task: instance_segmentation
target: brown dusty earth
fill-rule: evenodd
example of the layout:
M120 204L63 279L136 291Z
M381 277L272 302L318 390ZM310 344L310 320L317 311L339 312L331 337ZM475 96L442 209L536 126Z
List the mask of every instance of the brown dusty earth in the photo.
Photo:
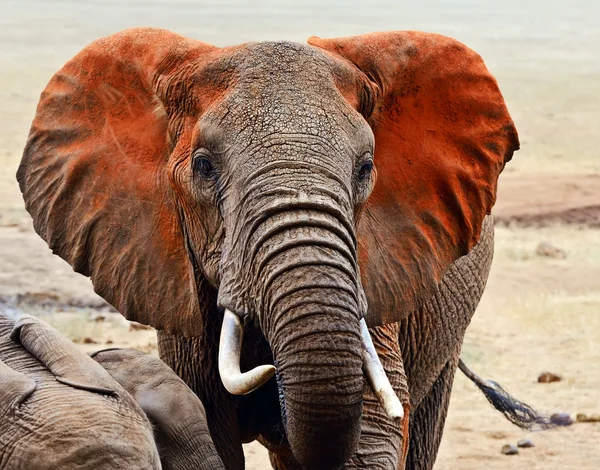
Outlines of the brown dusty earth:
M311 1L293 5L266 1L258 12L228 1L219 7L180 1L111 3L86 7L75 1L56 2L53 8L41 0L6 0L0 12L0 192L0 309L11 314L32 313L48 320L87 351L108 347L131 347L156 354L155 331L132 326L94 294L90 282L53 255L33 230L21 200L14 176L39 94L52 72L91 39L133 25L162 26L221 46L253 39L285 38L300 41L312 34L332 36L391 29L423 29L453 35L479 50L498 79L521 136L522 147L501 177L495 215L497 223L496 254L487 289L465 339L463 357L482 377L495 379L516 396L545 413L600 414L600 126L600 33L593 19L600 11L596 1L580 1L570 6L551 2L507 0L496 7L477 7L469 1L437 2L433 17L429 5L363 11L362 1L350 9L336 4L324 8ZM489 406L480 392L460 372L456 378L444 435L435 470L524 469L600 469L600 423L576 423L568 427L531 434L515 428ZM245 445L248 470L270 469L265 450L257 443ZM536 446L511 457L500 454L502 445L530 437ZM542 256L535 250L544 241L563 251L556 257ZM561 382L539 384L536 377L546 370L562 376Z

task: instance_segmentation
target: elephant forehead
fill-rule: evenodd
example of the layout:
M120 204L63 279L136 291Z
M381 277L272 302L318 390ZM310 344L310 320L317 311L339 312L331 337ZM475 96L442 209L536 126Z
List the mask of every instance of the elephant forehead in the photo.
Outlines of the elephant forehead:
M340 103L334 102L342 98L338 89L338 84L348 82L351 78L342 75L352 75L352 71L342 63L327 56L320 50L311 46L290 42L281 41L252 43L221 50L207 63L202 65L196 70L194 82L199 83L201 92L208 84L215 84L227 90L223 95L235 98L231 101L248 106L249 102L266 108L270 105L289 106L295 104L309 104L316 107L327 108L339 107Z
M269 83L292 80L290 84L315 80L331 80L331 76L329 71L334 63L319 50L307 45L288 41L264 42L250 43L239 50L240 58L239 66L241 80L248 79L252 80L257 72L270 74Z
M218 63L211 64L211 77L218 73L232 77L226 93L203 114L198 125L202 133L209 137L213 133L215 141L231 140L226 136L233 136L236 141L245 146L244 142L250 140L255 144L274 137L288 136L281 142L294 142L294 135L303 138L310 137L327 142L329 146L347 153L348 147L357 147L357 141L362 141L368 147L372 140L370 129L366 122L341 93L338 84L343 73L337 70L341 67L314 47L291 42L262 42L249 44L232 52L232 54Z
M352 145L353 137L358 135L356 123L353 127L347 114L340 109L300 99L285 99L285 97L276 96L269 100L256 102L249 97L245 100L238 95L231 95L214 112L218 117L218 131L220 135L226 130L227 140L234 140L248 149L253 146L266 146L273 147L274 143L294 145L303 143L313 145L319 142L328 146L332 146L340 150ZM216 116L208 116L213 126ZM354 134L348 133L348 128L354 129Z

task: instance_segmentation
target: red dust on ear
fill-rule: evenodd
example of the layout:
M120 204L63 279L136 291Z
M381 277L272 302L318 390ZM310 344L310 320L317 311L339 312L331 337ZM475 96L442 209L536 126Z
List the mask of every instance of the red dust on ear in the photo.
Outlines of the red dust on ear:
M27 209L33 217L35 229L55 253L71 264L75 270L91 278L95 291L129 319L188 336L199 336L203 328L194 271L186 250L177 198L171 180L171 152L174 145L168 134L169 108L174 104L167 95L170 79L191 61L199 61L217 48L164 30L141 28L125 31L96 41L85 48L56 73L42 93L17 176Z
M519 146L517 133L496 82L478 54L454 39L436 34L409 31L381 33L334 39L309 38L309 44L322 48L351 63L364 74L379 94L373 112L367 119L375 136L375 163L378 169L377 183L364 211L358 231L362 278L371 304L368 318L370 326L400 320L419 307L453 262L470 251L478 241L484 217L489 214L495 201L498 176Z

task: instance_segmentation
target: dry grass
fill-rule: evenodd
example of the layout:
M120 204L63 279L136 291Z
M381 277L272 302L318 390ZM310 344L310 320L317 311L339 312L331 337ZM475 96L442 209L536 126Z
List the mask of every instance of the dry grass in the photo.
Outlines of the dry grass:
M600 73L559 73L555 70L537 75L513 70L502 70L497 77L520 136L521 149L507 166L505 171L512 173L536 174L540 172L581 174L586 173L596 173L600 171L600 159L598 153L600 146L600 133L596 124L600 121Z
M547 227L515 228L496 227L495 253L494 264L503 266L514 262L525 261L532 261L541 266L564 265L575 265L596 266L600 265L600 234L598 230L577 226L556 225ZM537 256L535 252L537 246L540 241L546 241L566 252L567 256L566 260L559 260Z

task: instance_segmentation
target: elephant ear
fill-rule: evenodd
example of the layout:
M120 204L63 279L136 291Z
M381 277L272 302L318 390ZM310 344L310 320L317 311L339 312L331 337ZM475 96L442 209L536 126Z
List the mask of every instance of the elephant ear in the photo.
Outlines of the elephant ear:
M16 371L9 367L0 359L0 417L4 417L3 415L10 409L20 406L37 388L36 382L23 373Z
M198 60L217 48L162 30L145 28L129 30L98 40L84 49L55 74L42 94L17 176L27 209L33 217L35 229L53 251L72 265L75 271L91 278L96 292L129 319L186 335L197 335L202 327L193 268L188 256L173 184L173 132L169 132L174 106L165 90L173 76L186 64Z
M350 62L359 69L362 85L361 96L370 96L372 102L366 118L374 133L377 180L373 192L364 208L358 230L361 270L369 305L368 324L373 326L402 320L426 301L451 265L460 257L467 254L478 242L484 218L491 210L496 198L497 180L505 164L519 147L518 135L495 80L478 54L454 39L434 34L419 32L389 32L337 39L310 38L310 43Z
M26 350L43 364L54 376L57 381L75 388L92 392L116 396L120 390L115 382L107 372L89 357L80 350L69 340L48 324L37 318L29 315L23 315L15 324L10 334L10 338L16 343L22 345Z

